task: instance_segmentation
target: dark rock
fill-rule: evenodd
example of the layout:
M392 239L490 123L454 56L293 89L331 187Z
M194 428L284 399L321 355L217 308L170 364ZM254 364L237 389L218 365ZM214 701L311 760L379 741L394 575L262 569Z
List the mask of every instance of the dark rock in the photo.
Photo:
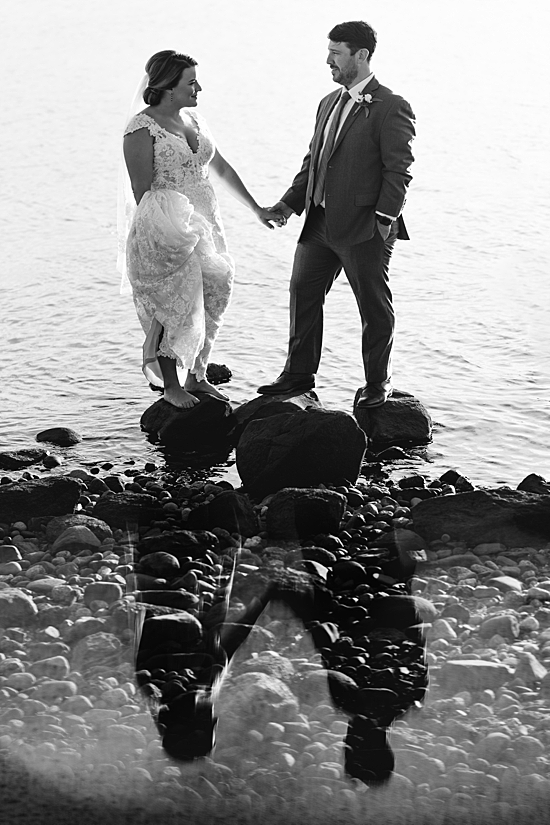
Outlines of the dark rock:
M136 593L136 601L152 605L169 607L178 610L186 611L197 608L199 601L199 597L184 590L145 590L140 592Z
M186 650L191 650L199 644L202 638L202 628L200 622L192 615L186 612L176 614L155 616L144 620L140 648L144 649L155 650L161 645L169 641L175 641L181 644Z
M266 529L270 538L293 539L311 536L321 532L328 533L338 532L340 523L346 504L346 497L340 493L328 490L310 488L306 489L289 487L282 490L274 495L268 507L266 519Z
M42 463L45 468L50 469L63 465L63 458L56 455L48 454L45 455Z
M145 536L139 543L137 547L138 557L142 557L150 553L161 552L170 553L179 560L185 557L202 558L208 550L215 550L218 546L218 537L209 531L201 530L192 531L186 530L175 530L155 536Z
M46 526L46 539L51 544L69 528L76 526L86 526L101 541L107 538L112 538L112 531L108 524L101 520L84 514L73 514L55 517L50 519Z
M375 459L380 462L396 460L407 459L409 458L408 454L400 447L396 446L392 446L387 448L376 454Z
M139 572L159 578L168 578L176 576L180 571L180 565L178 559L172 554L162 551L157 551L141 557L139 563Z
M313 392L310 399L309 394L285 400L262 395L238 407L234 412L235 426L231 433L233 442L237 443L247 425L253 421L260 420L281 414L294 414L302 410L323 408Z
M214 528L221 528L226 530L230 533L236 532L245 537L255 536L259 531L259 522L257 514L248 496L236 492L232 490L226 490L219 494L210 502L201 505L190 513L186 525L191 529L203 529L210 530Z
M405 447L426 445L432 441L432 422L428 412L418 399L408 393L396 390L383 406L370 410L355 406L361 391L357 390L354 405L354 414L359 424L369 438L369 445L379 448L393 446Z
M34 622L38 612L38 610L32 598L26 594L15 588L0 590L0 627L22 627Z
M124 491L124 487L119 477L114 475L111 475L104 478L103 481L107 488L113 492L118 493Z
M67 514L72 512L82 492L82 484L77 480L62 476L32 481L21 481L8 485L0 485L0 521L11 523L19 520L27 521L32 517Z
M48 442L63 447L72 446L82 441L82 436L72 429L64 427L53 427L39 432L36 436L36 440L40 442Z
M29 448L17 450L0 452L0 469L7 470L12 470L21 469L42 462L47 453L43 450L38 448Z
M550 494L550 482L548 482L541 476L533 473L525 477L520 483L516 489L520 491L546 495Z
M475 489L473 484L465 477L454 470L449 470L440 476L439 481L445 484L451 485L455 488L457 492L467 492L472 491Z
M0 545L0 564L4 564L13 561L20 561L22 557L20 551L16 546L10 545Z
M140 527L150 525L151 521L162 518L164 514L161 506L156 498L147 494L134 493L130 492L116 493L110 491L103 494L94 507L92 513L93 517L107 523L111 528L128 529L136 525Z
M529 546L539 548L545 546L550 539L550 495L540 495L501 488L490 490L480 490L435 498L419 502L411 511L415 531L431 542L446 533L455 541L464 541L473 546L484 543L499 542L509 547L520 547Z
M199 392L195 394L200 403L188 409L179 409L161 399L145 410L141 418L141 428L160 443L184 449L196 447L197 443L212 443L225 439L233 424L232 409L229 403L205 393Z
M236 450L237 467L244 486L256 498L286 487L312 487L321 483L330 484L355 483L358 477L366 445L365 435L350 416L340 411L309 410L296 412L292 415L282 414L249 423L241 437Z
M232 376L232 371L225 365L209 363L206 372L206 378L209 383L216 385L228 382Z

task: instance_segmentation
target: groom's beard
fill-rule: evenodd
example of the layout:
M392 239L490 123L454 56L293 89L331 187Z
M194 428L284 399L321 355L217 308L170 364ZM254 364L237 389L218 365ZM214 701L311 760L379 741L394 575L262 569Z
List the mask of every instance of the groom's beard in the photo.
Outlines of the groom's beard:
M333 81L349 88L353 85L358 73L356 67L352 67L348 69L342 70L335 66L331 67L336 70L333 74Z

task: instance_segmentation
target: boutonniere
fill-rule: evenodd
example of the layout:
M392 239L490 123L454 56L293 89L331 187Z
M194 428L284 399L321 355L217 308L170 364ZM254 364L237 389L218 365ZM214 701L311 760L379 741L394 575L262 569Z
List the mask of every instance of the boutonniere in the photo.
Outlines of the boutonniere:
M373 95L369 93L360 93L357 98L357 102L359 106L363 109L365 113L365 117L368 118L370 113L370 104L377 102L382 102L380 98L373 97Z

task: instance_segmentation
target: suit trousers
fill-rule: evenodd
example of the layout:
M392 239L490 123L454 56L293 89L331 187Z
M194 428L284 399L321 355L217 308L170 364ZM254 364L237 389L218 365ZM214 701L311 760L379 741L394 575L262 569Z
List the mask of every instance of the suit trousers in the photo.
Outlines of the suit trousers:
M391 354L394 332L394 314L389 279L389 264L397 233L397 221L392 227L389 238L384 242L377 228L372 239L352 246L336 246L327 239L325 211L322 207L315 207L308 214L302 235L296 249L290 287L290 330L288 356L285 366L285 372L315 374L318 370L322 350L324 301L338 275L343 269L354 293L358 306L362 323L362 353L366 382L379 383L391 377Z

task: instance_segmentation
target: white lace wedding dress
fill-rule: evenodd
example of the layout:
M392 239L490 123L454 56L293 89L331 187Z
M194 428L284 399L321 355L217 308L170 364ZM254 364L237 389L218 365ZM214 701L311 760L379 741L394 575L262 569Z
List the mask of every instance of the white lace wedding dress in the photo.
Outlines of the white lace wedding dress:
M157 355L175 358L179 367L192 370L198 380L204 379L210 354L231 296L235 264L229 256L216 197L209 178L209 164L215 152L215 145L204 119L195 112L189 112L196 125L198 140L197 153L193 152L186 139L167 131L148 115L140 112L129 121L124 134L146 128L154 139L154 166L151 190L145 193L135 211L126 244L127 271L139 320L146 335L143 351L143 370L149 382L163 386Z

